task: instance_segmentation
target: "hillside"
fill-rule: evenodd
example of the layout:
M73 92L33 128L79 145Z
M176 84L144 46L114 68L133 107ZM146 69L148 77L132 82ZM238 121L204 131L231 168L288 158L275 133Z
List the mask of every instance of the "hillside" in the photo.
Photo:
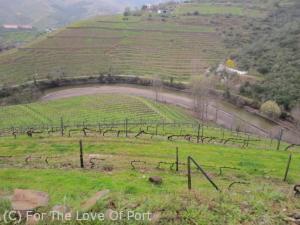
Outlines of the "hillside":
M261 15L261 9L247 9L241 5L233 6L214 5L205 3L197 3L199 8L204 8L195 14L195 3L186 3L184 4L168 4L166 13L159 14L147 11L135 13L125 18L121 15L113 16L102 16L73 24L41 40L19 49L15 52L0 57L0 75L1 83L8 84L21 83L28 80L44 78L55 79L61 77L104 74L117 74L143 76L151 76L155 75L167 80L172 77L178 81L188 81L192 75L202 73L212 66L216 66L221 61L227 58L230 50L225 47L223 41L223 31L229 24L239 24L241 19Z
M145 3L156 3L160 1L154 0L147 1L143 0L127 0L123 1L117 0L66 0L62 1L58 0L25 0L27 1L19 0L0 0L0 25L5 24L30 24L41 29L44 29L50 27L61 27L75 21L97 15L119 13L123 11L127 6L131 7L140 6Z
M259 75L264 78L264 81L253 85L246 84L242 89L242 93L247 95L255 99L259 99L263 101L271 99L282 105L287 109L293 108L300 100L300 65L299 61L300 57L300 5L299 1L290 1L289 5L281 3L271 6L271 10L267 16L263 18L245 22L244 26L238 27L234 27L230 37L228 37L230 44L238 48L236 56L240 68L246 70L256 70Z
M132 210L137 213L151 212L152 224L174 225L191 224L219 224L230 225L267 223L268 224L286 224L287 216L298 210L298 202L292 192L293 184L299 180L300 158L299 151L278 151L259 149L250 146L245 149L239 147L210 144L199 144L185 140L167 141L165 136L145 136L136 138L130 133L130 137L96 134L88 134L87 138L77 133L72 133L71 137L60 137L60 132L50 134L35 134L31 137L17 135L16 140L12 137L0 137L0 213L11 209L10 197L17 188L41 191L49 195L50 199L48 205L39 208L39 212L48 213L55 205L61 205L70 208L72 212L78 211L81 216L83 212L90 213L94 212L106 214L112 211ZM192 189L188 191L187 180L187 168L186 164L188 156L192 156L201 166L221 191L217 191L192 163ZM73 218L68 224L81 225L112 224L110 217L105 217L104 221L77 221ZM108 195L93 201L86 210L83 203L98 192L104 190L109 190ZM149 224L131 218L127 219L123 218L113 222L113 224L131 225ZM288 176L287 183L282 181L289 153L293 153L293 158ZM79 155L79 139L83 140L83 160L85 168L80 168ZM56 225L67 223L60 220L54 220L47 216L43 218L44 224ZM177 173L175 170L176 146L179 150L179 167ZM162 183L158 184L149 182L149 176L162 178ZM173 132L179 132L178 128L173 128ZM20 224L25 224L26 219Z

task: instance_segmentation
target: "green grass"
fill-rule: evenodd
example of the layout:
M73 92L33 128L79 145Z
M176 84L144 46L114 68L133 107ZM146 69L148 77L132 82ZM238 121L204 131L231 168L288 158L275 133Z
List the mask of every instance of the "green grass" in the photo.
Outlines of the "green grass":
M253 224L267 218L270 224L283 224L284 213L281 208L293 209L299 205L288 193L292 186L282 182L288 156L290 152L249 149L245 150L233 147L193 144L181 141L175 142L170 142L158 139L135 139L129 138L93 137L83 138L85 162L87 162L87 154L101 154L107 161L99 163L96 169L79 170L78 137L67 138L55 137L40 137L30 138L23 136L15 139L9 138L0 138L0 155L15 155L14 162L16 166L9 166L7 161L1 161L0 180L0 191L9 194L15 188L33 189L48 192L51 197L49 208L54 205L65 203L75 209L81 209L79 204L99 190L110 189L111 193L94 207L93 212L104 212L113 202L116 206L116 210L121 210L134 204L139 205L134 211L143 212L155 212L164 209L163 213L166 217L161 218L162 224L185 224L192 220L200 224L235 224L248 223ZM177 174L169 170L168 166L164 166L164 169L156 169L157 163L161 161L173 162L175 158L175 149L178 145L181 161L185 162L187 156L192 155L198 163L204 167L223 192L218 194L203 177L194 170L193 179L193 191L188 193L185 174L186 166L180 166L181 173ZM300 156L298 152L293 152L293 159L288 179L290 185L299 179ZM29 155L36 156L57 156L61 158L50 161L49 169L42 160L35 160L35 164L24 165L23 158ZM164 183L160 186L153 186L147 181L148 177L155 175L162 176ZM143 170L141 164L136 171L131 170L130 160L143 160L148 162ZM72 170L55 168L60 162L71 162L76 168ZM229 166L239 168L239 171L225 170L222 176L218 176L219 166ZM250 185L235 185L231 192L227 191L228 185L235 181L247 181ZM105 164L113 165L114 170L110 172L104 172L102 168ZM180 211L180 217L175 222L171 219L176 212ZM131 220L121 224L141 224ZM6 204L3 202L0 207L2 211Z
M94 124L106 122L106 123L119 122L123 123L126 118L131 122L150 121L156 122L159 121L171 122L175 121L180 122L193 122L195 121L180 108L169 105L162 104L139 97L127 95L113 94L103 94L104 95L74 97L72 98L58 100L21 105L2 107L0 109L0 117L2 118L0 122L0 128L23 127L38 125L59 125L62 117L66 125L72 125L85 123L88 124Z

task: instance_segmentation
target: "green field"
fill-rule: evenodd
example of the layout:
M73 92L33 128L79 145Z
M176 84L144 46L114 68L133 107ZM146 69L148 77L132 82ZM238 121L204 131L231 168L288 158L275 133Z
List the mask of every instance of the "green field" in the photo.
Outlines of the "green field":
M172 142L161 140L157 138L152 139L144 138L139 139L103 137L90 137L84 138L77 135L71 138L51 137L42 136L33 138L19 137L16 140L10 137L0 139L0 156L13 156L13 158L0 162L0 190L3 195L10 194L14 188L32 189L48 192L51 198L48 209L57 204L65 204L76 210L81 208L79 204L99 190L108 189L112 192L104 199L99 201L93 208L92 212L104 212L111 207L115 210L128 210L132 209L137 212L161 212L160 224L189 224L191 220L198 224L255 224L268 219L268 224L284 224L285 215L299 206L290 194L292 184L299 179L299 169L300 156L298 152L293 152L293 158L287 184L282 181L289 152L257 150L253 149L241 150L240 148L208 145L198 145L182 141ZM175 162L175 147L179 147L180 161L185 163L187 156L191 155L209 174L222 190L221 194L217 192L200 173L194 170L192 179L193 189L190 193L187 188L186 166L180 166L180 173L171 172L168 165L162 165L161 169L156 168L159 161ZM98 163L96 168L79 170L79 138L83 138L85 162L88 168L88 154L99 154L106 160ZM157 186L148 183L148 178L154 175L161 176L164 184ZM144 160L146 164L136 164L137 169L133 171L129 162L133 160ZM0 199L0 212L10 206L7 201ZM24 164L24 158L29 155L36 157L43 157ZM224 166L233 167L240 170L225 170L219 176L219 168ZM63 162L72 163L74 169L61 168ZM227 187L233 182L247 182L247 185L235 184L229 192ZM116 224L145 224L133 220L125 221ZM46 166L44 159L50 156L54 158ZM107 167L113 168L112 172L104 172ZM283 212L282 208L288 208L287 212ZM82 224L99 224L90 222ZM112 224L107 221L103 224Z
M2 118L0 122L0 128L23 127L42 125L56 126L60 124L61 118L63 118L65 124L73 126L77 124L87 123L94 124L101 123L124 122L125 118L132 122L138 122L143 121L150 122L165 121L166 123L171 122L196 122L183 110L177 107L162 104L139 97L127 95L113 94L115 95L106 94L101 95L76 97L65 99L43 102L21 105L9 106L0 108L0 117Z

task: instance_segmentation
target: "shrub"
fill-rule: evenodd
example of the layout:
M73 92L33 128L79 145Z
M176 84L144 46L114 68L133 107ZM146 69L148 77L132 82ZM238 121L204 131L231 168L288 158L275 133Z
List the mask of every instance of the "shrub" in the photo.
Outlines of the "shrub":
M274 101L269 100L269 101L266 102L262 104L260 109L261 113L262 113L268 116L268 117L275 118L273 119L278 118L281 114L281 110L277 103Z

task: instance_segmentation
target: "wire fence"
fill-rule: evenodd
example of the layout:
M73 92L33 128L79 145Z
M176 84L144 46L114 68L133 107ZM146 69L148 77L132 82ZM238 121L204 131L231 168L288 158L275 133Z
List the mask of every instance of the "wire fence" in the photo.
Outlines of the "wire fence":
M287 150L300 147L299 145L282 142L282 133L276 138L270 137L270 138L241 131L232 129L226 129L219 127L215 127L210 124L201 123L179 122L151 121L131 121L127 119L123 121L90 123L83 122L75 124L65 124L62 117L61 120L55 124L46 124L20 127L22 126L8 128L4 129L0 129L0 136L12 136L16 138L21 135L26 135L30 137L39 135L50 136L61 136L70 137L75 135L92 136L101 136L141 138L145 136L152 138L158 137L163 138L169 141L177 141L182 140L194 143L204 144L227 145L236 146L242 148L249 148L275 150Z

